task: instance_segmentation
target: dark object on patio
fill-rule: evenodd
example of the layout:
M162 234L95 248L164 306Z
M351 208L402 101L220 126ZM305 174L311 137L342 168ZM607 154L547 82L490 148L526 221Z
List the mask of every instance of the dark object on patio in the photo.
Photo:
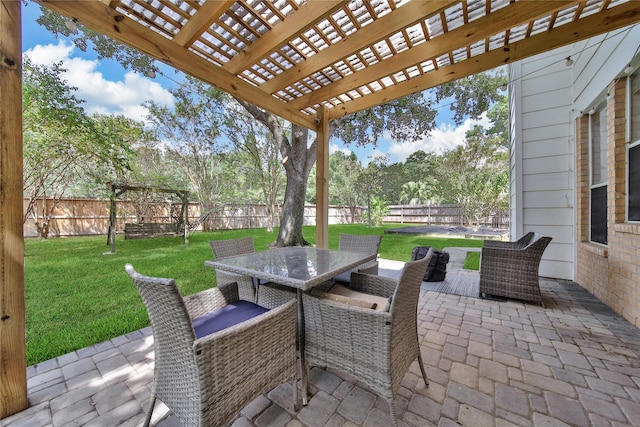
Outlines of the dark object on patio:
M378 254L382 236L378 235L361 235L339 234L339 250L349 251L370 254ZM343 284L348 286L351 281L351 273L354 272L377 275L378 273L378 263L377 259L368 262L346 272L342 273L334 278L335 282Z
M236 283L225 284L183 298L173 279L142 276L128 263L126 268L146 306L153 331L155 356L154 365L154 376L149 409L144 423L145 427L149 425L157 398L169 407L184 426L220 426L228 424L239 411L258 396L285 382L292 382L294 405L297 409L296 329L297 313L296 303L292 301L273 310L268 310L250 302L239 300Z
M481 255L480 274L480 296L491 295L528 301L538 302L544 307L539 285L539 277L538 273L540 261L544 251L552 239L537 233L529 232L515 242L505 242L489 240L485 240Z
M266 281L248 276L244 276L216 269L216 278L218 286L226 283L237 282L240 296L240 299L255 302L267 308L274 308L287 302L296 299L296 293L293 289ZM209 242L215 259L221 259L229 257L247 254L255 252L254 242L252 237L223 240L212 240Z
M352 274L351 289L391 300L389 311L378 311L307 294L303 294L306 346L306 354L309 365L329 367L351 374L365 383L388 402L390 406L392 425L397 426L395 408L392 401L410 365L417 357L424 382L428 386L427 378L419 346L417 330L417 309L422 276L434 252L430 252L425 258L405 264L398 282L387 277L357 273Z
M449 253L447 252L437 250L429 246L413 247L411 261L424 258L430 249L434 249L434 253L423 277L423 281L432 282L444 281L446 277L446 266L449 261L450 257Z

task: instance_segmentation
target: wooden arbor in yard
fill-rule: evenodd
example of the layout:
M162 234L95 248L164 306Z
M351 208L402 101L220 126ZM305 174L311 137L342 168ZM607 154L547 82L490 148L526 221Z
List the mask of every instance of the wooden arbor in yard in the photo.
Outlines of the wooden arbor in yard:
M181 190L148 186L138 186L108 182L107 186L110 192L110 204L109 223L107 237L107 245L109 245L111 254L115 253L115 244L117 216L116 199L127 191L140 192L149 192L167 194L174 194L181 200L181 210L177 218L175 226L175 233L183 232L185 245L188 245L189 231L188 212L189 198L189 192L185 190ZM154 230L151 226L146 234L152 235Z
M276 0L231 0L209 1L183 0L38 0L41 4L65 16L292 122L318 132L316 190L318 197L316 245L328 247L328 149L329 121L408 95L640 21L640 1L608 0L443 0L424 1L392 0ZM27 407L24 353L24 298L22 216L17 201L22 197L21 172L20 1L0 0L0 197L0 270L2 279L0 297L0 419Z

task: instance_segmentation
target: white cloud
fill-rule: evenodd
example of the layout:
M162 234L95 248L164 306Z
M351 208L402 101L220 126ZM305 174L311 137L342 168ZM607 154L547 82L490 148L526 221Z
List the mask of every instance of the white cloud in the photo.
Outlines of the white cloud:
M124 81L115 81L109 80L98 70L99 62L95 60L89 60L78 57L73 57L74 46L61 40L57 45L37 45L25 52L32 62L39 65L48 65L62 61L66 71L62 77L71 85L78 88L77 93L78 98L85 100L84 107L88 113L119 114L138 120L145 120L147 109L141 106L144 101L152 100L162 104L173 105L173 96L158 83L136 73L127 72L124 77Z
M389 148L389 153L395 161L405 161L407 157L416 151L421 150L427 152L433 152L437 154L441 154L454 148L459 145L463 144L465 140L466 132L476 125L481 125L486 128L490 125L490 121L484 115L478 120L467 119L461 125L457 127L453 124L447 123L442 123L426 137L418 141L400 143L396 142L392 142Z

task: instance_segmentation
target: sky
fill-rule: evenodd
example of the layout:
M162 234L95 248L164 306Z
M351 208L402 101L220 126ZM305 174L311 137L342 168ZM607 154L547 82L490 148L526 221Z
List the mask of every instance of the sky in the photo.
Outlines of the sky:
M63 66L67 71L64 76L71 86L77 87L77 97L86 101L83 106L89 113L114 114L121 114L134 119L144 121L146 116L146 109L140 104L150 100L169 106L173 105L173 98L168 89L176 86L177 75L168 67L161 63L159 68L164 71L153 79L124 69L120 64L112 60L98 60L96 54L89 49L85 53L75 47L71 41L64 38L56 39L53 34L38 24L36 20L40 15L40 6L30 1L22 10L23 54L27 55L35 64L46 65L63 61ZM373 157L388 155L391 163L404 162L409 155L418 150L440 154L463 143L466 131L478 123L487 125L488 121L484 117L479 123L468 119L460 126L454 125L449 107L445 105L438 109L437 126L430 135L420 140L400 143L387 138L379 139L377 146L356 147L335 139L330 140L330 152L341 150L345 152L354 151L363 164Z

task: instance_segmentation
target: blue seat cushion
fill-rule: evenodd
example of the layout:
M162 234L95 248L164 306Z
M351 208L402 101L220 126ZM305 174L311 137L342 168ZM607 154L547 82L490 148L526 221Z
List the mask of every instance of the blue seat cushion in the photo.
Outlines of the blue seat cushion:
M192 324L195 332L196 338L200 338L213 333L217 332L245 321L260 315L270 310L248 301L239 300L215 310L205 315L192 320Z

